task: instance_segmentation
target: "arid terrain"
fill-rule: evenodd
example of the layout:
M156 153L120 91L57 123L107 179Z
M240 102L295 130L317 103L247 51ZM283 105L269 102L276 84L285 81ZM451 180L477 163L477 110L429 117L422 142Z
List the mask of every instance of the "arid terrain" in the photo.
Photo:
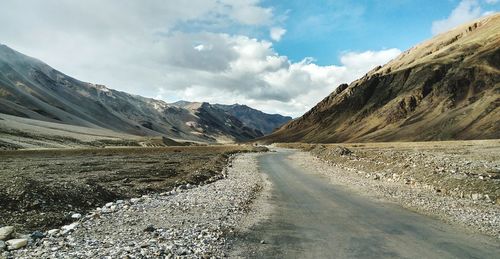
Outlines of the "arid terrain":
M322 145L306 144L278 144L282 147L295 148L307 151L307 156L296 156L294 159L329 178L333 184L343 185L360 194L386 201L395 202L408 209L439 218L446 222L466 228L473 232L479 232L500 238L500 204L499 200L500 188L500 145L498 140L485 140L481 141L410 142L339 144ZM308 155L316 158L318 162L306 162Z
M29 232L57 227L69 222L73 213L85 213L89 210L114 200L135 197L150 193L156 193L169 191L178 186L189 184L196 185L213 181L221 176L222 170L227 163L230 154L255 150L250 146L236 146L229 146L154 148L138 148L82 149L63 149L0 151L0 225L15 225L20 232Z
M2 211L0 226L15 225L17 234L13 237L28 239L26 249L13 249L2 254L5 258L65 257L82 258L133 256L198 258L203 257L272 257L287 254L291 256L326 256L333 247L341 258L369 257L370 247L377 246L373 254L414 257L424 248L426 256L446 258L491 257L500 249L496 244L500 234L500 211L498 201L499 140L478 141L366 143L336 145L278 144L267 153L237 154L243 152L268 150L249 146L214 146L198 147L23 150L1 152L2 204L9 204ZM444 240L449 243L446 247L438 245ZM414 242L412 247L404 247L408 242Z
M61 4L16 1L1 18L10 21L22 17L22 27L15 28L17 21L0 28L0 228L0 259L33 258L298 258L500 258L500 62L500 1L440 1L438 7L460 2L445 20L440 12L415 17L415 9L430 4L408 7L408 18L398 9L413 2L404 1L395 8L375 2L363 8L346 1L310 1L306 16L290 18L307 7L300 1L283 11L267 1L201 1L194 7L177 3L117 3L69 3ZM316 11L346 9L347 16ZM418 27L431 25L433 38L414 44L432 35ZM74 78L58 70L63 69L89 82ZM54 28L30 30L53 23ZM22 53L41 57L55 66ZM41 15L53 9L58 12L49 16ZM397 27L405 33L396 36Z
M371 258L496 258L500 250L500 207L488 200L451 197L416 184L408 184L403 181L396 181L375 177L377 172L374 167L369 167L367 163L332 163L333 160L340 161L347 156L355 156L361 149L349 152L349 149L330 146L328 156L331 161L318 158L310 152L302 152L295 149L275 148L273 152L258 156L259 169L266 177L271 186L263 201L256 200L254 211L264 215L261 221L237 232L235 246L232 251L232 257L256 258L332 258ZM427 143L401 143L395 147L387 143L380 143L373 146L382 146L395 152L414 148L418 150ZM353 169L357 165L364 166L366 171L360 173ZM374 159L372 162L381 164L388 161ZM479 150L485 146L468 143ZM447 143L455 148L461 143ZM415 151L406 153L410 156L419 152ZM440 145L441 151L446 150L445 145Z
M485 200L493 204L500 204L500 140L485 140L483 141L455 141L433 142L406 142L372 143L320 144L279 144L279 146L297 148L304 150L336 166L346 169L351 173L360 175L374 180L400 182L410 186L418 186L439 194L460 198L479 200Z

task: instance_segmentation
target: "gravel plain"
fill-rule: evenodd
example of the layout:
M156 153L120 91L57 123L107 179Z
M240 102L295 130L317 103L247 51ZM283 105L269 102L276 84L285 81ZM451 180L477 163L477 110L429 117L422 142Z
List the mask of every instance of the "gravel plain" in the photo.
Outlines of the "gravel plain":
M112 202L96 209L85 215L73 215L76 221L68 225L41 234L46 237L34 240L30 239L28 246L24 249L3 252L0 257L9 258L178 258L218 258L228 256L230 245L228 239L243 220L253 201L262 188L263 178L258 172L257 162L255 158L258 154L253 153L234 156L221 175L219 180L209 184L197 186L183 185L169 192Z
M177 186L189 184L194 185L211 182L212 177L219 175L228 162L229 155L241 152L247 152L257 149L248 145L189 147L138 147L78 149L53 149L0 151L0 226L14 226L17 232L28 233L61 227L73 222L71 215L75 213L86 214L91 210L116 200L124 200L145 195L170 191Z

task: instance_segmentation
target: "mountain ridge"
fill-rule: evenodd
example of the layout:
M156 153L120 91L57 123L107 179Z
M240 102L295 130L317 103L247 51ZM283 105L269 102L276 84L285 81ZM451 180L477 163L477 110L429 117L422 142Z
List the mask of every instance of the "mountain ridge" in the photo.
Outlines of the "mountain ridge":
M441 34L404 52L400 56L383 66L376 67L361 78L348 85L343 84L302 116L286 124L269 136L260 139L266 142L356 142L379 141L408 141L500 138L500 122L496 118L500 117L499 101L500 85L500 14L495 14L490 16L462 25L449 32Z
M103 85L84 82L66 75L41 61L18 52L2 44L0 48L0 113L51 122L94 128L104 128L124 133L142 136L165 136L173 139L214 143L223 143L248 140L264 135L260 130L249 127L233 116L216 106L207 103L195 109L186 109L163 101L131 94L111 89Z

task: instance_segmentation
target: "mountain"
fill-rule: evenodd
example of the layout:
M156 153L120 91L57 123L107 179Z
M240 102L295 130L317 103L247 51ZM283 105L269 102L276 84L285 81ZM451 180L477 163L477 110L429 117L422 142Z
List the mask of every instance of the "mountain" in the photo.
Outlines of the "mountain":
M287 122L293 119L288 116L283 116L279 114L268 114L258 110L252 108L245 105L235 104L229 105L217 104L213 104L203 103L207 106L211 106L213 110L214 109L218 109L223 111L236 118L240 121L250 129L255 129L257 134L265 135L271 133ZM171 104L179 107L189 109L197 108L201 103L197 102L190 102L181 100Z
M68 76L52 68L48 65L40 61L17 52L4 45L0 45L0 113L49 122L80 126L97 129L108 129L118 132L143 136L164 136L177 140L182 140L202 142L232 142L252 139L264 135L258 128L253 128L248 126L234 116L217 106L204 103L185 108L162 101L130 94L110 89L102 85L83 82Z
M256 129L260 131L264 134L269 134L278 128L292 119L292 117L287 116L283 116L279 114L268 114L258 110L252 108L245 105L236 104L228 105L214 104L219 108L227 112L231 115L235 117L251 128Z
M284 125L277 131L261 140L268 142L355 142L382 141L413 141L500 138L500 15L498 13L458 27L446 33L441 34L406 51L386 65L374 69L361 78L349 84L340 85L335 91L302 116Z

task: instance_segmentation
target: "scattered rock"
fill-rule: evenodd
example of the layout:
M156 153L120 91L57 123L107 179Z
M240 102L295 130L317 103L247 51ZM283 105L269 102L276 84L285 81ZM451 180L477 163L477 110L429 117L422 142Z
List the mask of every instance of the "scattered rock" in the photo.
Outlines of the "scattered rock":
M28 241L27 239L12 239L5 242L6 246L7 244L7 249L10 250L15 250L23 247L27 245Z
M483 197L483 195L478 193L475 193L471 195L472 200L481 200Z
M153 232L157 229L152 225L148 225L144 230L144 232Z
M43 232L37 231L35 231L30 235L31 239L36 240L44 238L46 236Z
M0 229L0 240L2 240L3 241L8 239L14 232L15 228L12 226L6 226L1 228Z
M257 154L244 154L233 160L233 167L227 171L227 178L197 187L185 183L185 190L169 195L152 194L99 207L85 215L77 222L63 227L59 230L47 231L47 237L30 245L25 249L9 251L13 258L175 258L179 256L187 258L223 258L228 256L228 244L226 234L237 227L243 217L246 217L247 209L262 183L262 175L257 173L257 162L254 158Z
M0 239L0 252L4 251L7 247L7 246L4 241L1 241Z
M58 229L54 229L47 231L48 236L49 235L53 235L57 234L60 230Z
M337 147L333 150L334 155L335 154L341 156L347 156L352 154L352 151L345 147L339 146Z
M78 222L74 222L74 223L67 225L66 225L62 227L61 228L62 232L60 233L63 234L63 235L72 231L80 224Z
M83 216L79 213L75 213L71 215L71 218L74 219L79 219Z

